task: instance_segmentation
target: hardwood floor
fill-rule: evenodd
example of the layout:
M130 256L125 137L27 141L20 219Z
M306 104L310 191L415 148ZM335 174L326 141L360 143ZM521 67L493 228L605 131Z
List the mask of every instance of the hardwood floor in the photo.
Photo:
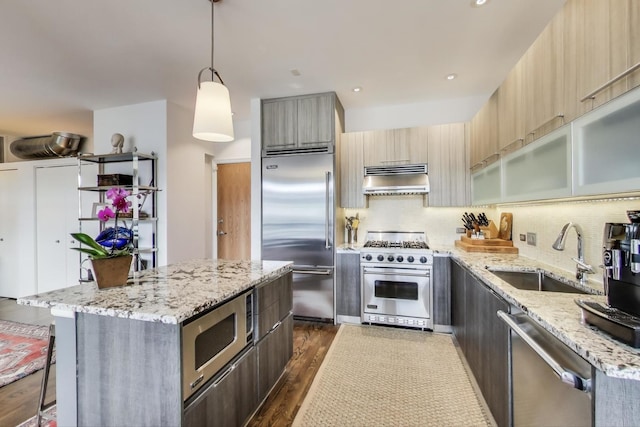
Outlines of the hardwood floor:
M294 345L293 356L287 366L283 376L262 406L248 423L249 427L290 426L306 395L310 386L340 326L330 324L295 320L294 326ZM43 370L40 371L0 388L0 426L15 426L36 414ZM53 319L48 309L17 305L13 299L0 299L0 319L47 326ZM47 402L55 398L55 363L52 368L47 391Z
M0 426L15 426L36 414L42 378L43 369L33 374L0 388ZM24 323L42 325L49 325L53 319L48 309L18 305L14 299L0 299L0 319ZM55 363L51 369L47 391L47 403L55 398Z
M337 332L339 327L331 324L299 321L294 322L294 347L293 356L286 368L285 372L278 385L274 389L261 407L247 425L248 427L285 426L291 425L326 354Z

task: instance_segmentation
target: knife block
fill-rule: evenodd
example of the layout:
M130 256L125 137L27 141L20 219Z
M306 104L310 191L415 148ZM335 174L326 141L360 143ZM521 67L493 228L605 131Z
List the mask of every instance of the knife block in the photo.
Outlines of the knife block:
M499 232L499 231L495 224L491 219L488 226L479 226L480 230L484 233L485 239L493 239L498 238Z

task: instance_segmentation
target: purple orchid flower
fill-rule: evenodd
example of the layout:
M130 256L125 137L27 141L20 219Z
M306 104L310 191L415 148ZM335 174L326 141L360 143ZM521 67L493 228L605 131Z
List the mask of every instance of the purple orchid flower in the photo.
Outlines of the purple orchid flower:
M99 211L97 215L100 220L101 221L105 222L115 217L115 213L108 207L106 207Z

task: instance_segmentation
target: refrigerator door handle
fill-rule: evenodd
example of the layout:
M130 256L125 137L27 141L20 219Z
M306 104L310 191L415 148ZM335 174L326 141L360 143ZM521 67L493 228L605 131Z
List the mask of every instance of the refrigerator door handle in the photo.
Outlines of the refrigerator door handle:
M324 275L329 276L333 273L331 269L321 270L298 270L294 269L291 271L295 274L299 274L318 275Z
M331 172L326 170L325 175L325 230L325 249L331 249L330 233L331 209Z

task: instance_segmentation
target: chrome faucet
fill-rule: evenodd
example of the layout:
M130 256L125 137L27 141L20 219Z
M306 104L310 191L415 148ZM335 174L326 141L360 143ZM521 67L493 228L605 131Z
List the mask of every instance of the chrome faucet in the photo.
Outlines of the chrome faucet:
M585 274L591 274L595 273L591 265L587 264L584 259L583 242L582 238L583 234L582 228L577 224L570 222L565 224L562 229L556 240L552 245L553 249L560 251L564 250L567 235L570 228L574 228L577 235L577 250L578 254L577 258L572 258L572 260L576 262L576 277L582 284L586 283L586 279Z

